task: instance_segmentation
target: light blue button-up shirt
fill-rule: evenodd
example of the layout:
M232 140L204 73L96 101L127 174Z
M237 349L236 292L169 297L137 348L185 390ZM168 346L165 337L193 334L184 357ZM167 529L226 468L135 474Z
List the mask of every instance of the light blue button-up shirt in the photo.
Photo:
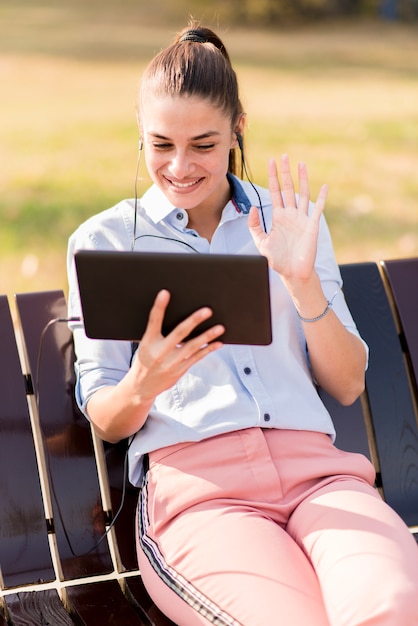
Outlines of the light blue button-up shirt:
M196 441L230 431L254 427L320 431L335 438L335 431L329 414L318 396L309 363L303 330L290 297L278 274L270 270L270 280L273 341L270 346L225 345L195 365L172 387L156 398L145 424L135 436L129 450L130 478L134 485L141 481L143 455L155 449L186 441ZM259 198L250 184L229 175L233 196L224 209L221 220L210 243L188 227L188 211L173 207L156 186L151 186L138 203L134 250L142 251L205 253L258 254L247 225L250 205L259 206ZM82 316L73 256L76 249L131 250L134 234L134 200L124 200L112 208L90 218L76 230L69 240L68 257L69 292L69 316ZM72 325L76 350L77 401L84 412L90 396L101 387L119 383L130 367L132 347L129 342L87 339L81 322ZM325 296L329 300L337 293L333 300L333 309L347 329L358 336L358 332L346 304L341 290L342 282L325 219L321 217L316 266ZM271 225L272 204L268 190L258 187L267 227Z

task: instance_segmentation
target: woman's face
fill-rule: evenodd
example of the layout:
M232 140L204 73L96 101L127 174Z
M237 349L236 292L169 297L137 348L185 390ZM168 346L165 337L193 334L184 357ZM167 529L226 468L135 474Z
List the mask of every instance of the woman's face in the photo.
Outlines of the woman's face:
M231 120L219 109L206 100L198 97L177 96L179 97L165 96L157 97L151 94L146 94L141 101L141 128L147 166L151 178L174 206L188 210L196 208L206 209L210 211L220 211L230 197L229 186L226 176L230 151L237 143L235 131L231 127Z

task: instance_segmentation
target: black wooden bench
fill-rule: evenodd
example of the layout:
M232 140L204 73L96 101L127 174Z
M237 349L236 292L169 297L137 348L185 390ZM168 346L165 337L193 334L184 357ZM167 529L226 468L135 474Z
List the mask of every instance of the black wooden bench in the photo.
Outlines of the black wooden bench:
M103 444L93 433L74 402L73 342L66 323L58 321L66 318L66 303L62 290L16 295L17 319L12 322L7 296L0 296L0 542L0 625L117 625L174 626L157 608L144 589L135 556L134 515L138 492L126 481L126 441L116 445ZM360 331L370 347L370 364L366 376L366 392L351 407L344 407L320 391L336 425L338 447L364 453L374 462L377 472L377 485L383 496L400 514L413 532L418 532L418 402L417 383L418 361L418 258L406 260L341 265L346 297Z

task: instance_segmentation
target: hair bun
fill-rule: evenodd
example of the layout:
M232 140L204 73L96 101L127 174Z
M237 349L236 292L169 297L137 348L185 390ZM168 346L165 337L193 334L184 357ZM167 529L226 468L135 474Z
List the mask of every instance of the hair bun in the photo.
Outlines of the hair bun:
M180 37L179 42L180 43L188 41L199 43L206 43L208 40L199 30L195 29L191 29L187 31Z

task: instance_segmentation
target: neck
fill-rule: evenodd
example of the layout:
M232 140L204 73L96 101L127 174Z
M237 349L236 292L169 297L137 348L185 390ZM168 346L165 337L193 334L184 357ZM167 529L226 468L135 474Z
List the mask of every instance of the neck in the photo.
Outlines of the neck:
M193 229L210 242L221 218L223 210L226 205L231 198L231 191L229 183L225 179L226 185L220 191L215 199L213 196L209 198L204 202L197 206L187 210L189 218L188 227Z
M188 211L189 217L188 227L198 232L200 236L206 239L210 242L217 227L221 218L222 210L219 214L215 213L202 215L202 214L196 215L197 219L194 219L194 212L196 209L191 210L193 211Z

